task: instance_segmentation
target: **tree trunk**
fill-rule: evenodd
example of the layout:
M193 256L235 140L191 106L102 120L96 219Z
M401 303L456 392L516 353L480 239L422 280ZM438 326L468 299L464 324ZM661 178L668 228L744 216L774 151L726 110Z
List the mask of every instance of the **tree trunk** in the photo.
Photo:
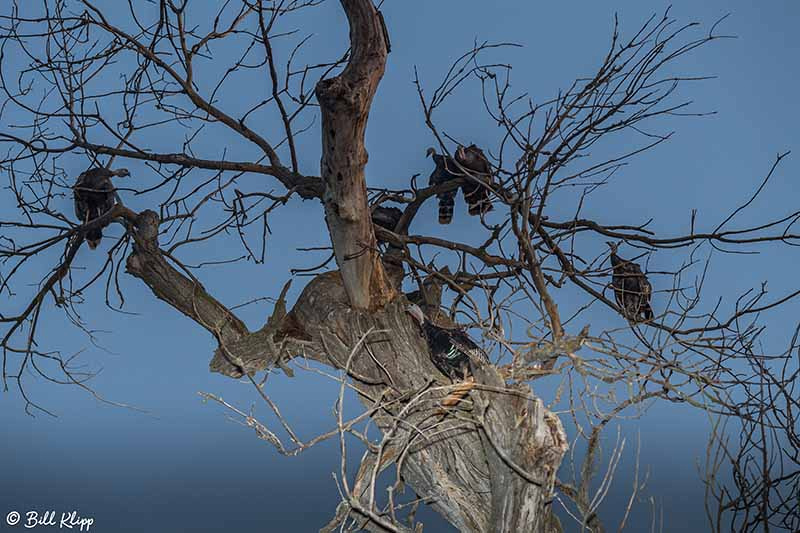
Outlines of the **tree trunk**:
M353 383L368 407L378 398L404 398L385 415L372 417L385 434L392 432L398 456L407 448L407 455L400 469L403 480L460 531L494 533L551 531L549 508L556 472L567 447L566 437L558 417L546 410L525 384L509 389L496 369L488 365L476 371L477 386L471 393L475 406L441 418L440 404L448 392L432 390L431 379L440 375L433 364L417 324L405 313L406 302L402 297L379 311L365 312L350 308L339 274L335 272L318 276L305 289L287 318L302 324L306 338L311 339L306 352L308 356L338 368L345 367L348 357L365 334L366 339L356 351L349 368ZM411 402L421 391L429 391L423 401ZM397 426L395 420L404 409L404 424ZM423 435L416 434L408 428L418 428Z
M234 338L217 334L220 345L210 367L231 376L273 367L292 357L301 356L341 369L345 368L365 404L371 407L379 399L392 403L372 417L380 430L392 436L383 458L390 464L400 461L400 476L412 489L460 531L482 533L557 531L549 506L557 470L567 448L566 437L558 418L546 410L525 384L508 389L497 369L488 365L476 371L477 384L470 394L475 406L442 414L441 401L448 393L432 381L442 377L433 364L417 324L405 311L407 301L401 297L375 312L352 309L338 271L317 276L306 286L290 313L277 312L262 330ZM137 236L137 248L129 263L129 271L146 282L159 298L186 312L191 318L215 321L214 331L237 331L239 322L233 315L207 307L206 293L174 268L145 268L141 265L160 265L164 260L156 248L141 245ZM355 493L366 507L365 495L372 489L367 478ZM397 426L398 416L405 422Z

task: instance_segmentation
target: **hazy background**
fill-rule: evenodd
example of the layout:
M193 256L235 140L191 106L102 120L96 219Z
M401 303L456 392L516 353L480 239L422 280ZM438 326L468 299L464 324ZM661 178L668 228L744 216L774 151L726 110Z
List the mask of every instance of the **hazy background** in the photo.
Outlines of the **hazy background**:
M207 365L215 345L209 334L157 300L136 280L124 275L127 316L105 310L100 291L82 310L108 350L98 349L74 331L59 313L48 307L42 323L49 345L69 354L85 349L82 359L90 367L104 369L93 384L107 398L145 409L146 413L104 405L78 389L28 381L33 398L59 415L28 417L16 390L0 395L0 525L10 510L78 510L81 515L94 517L96 532L236 531L241 532L317 531L332 515L339 498L331 473L339 467L336 443L326 443L298 457L285 459L214 405L202 403L197 391L212 392L245 409L256 400L250 386L208 372ZM718 0L702 2L676 1L672 13L681 21L697 20L709 25L730 11L721 31L739 38L710 44L681 63L685 73L718 77L686 89L697 111L719 111L713 118L673 120L662 129L678 131L674 138L623 171L616 185L596 195L585 213L612 223L634 223L654 217L654 227L670 235L687 231L690 209L699 207L698 227L713 226L748 194L768 170L777 152L798 148L800 115L797 104L800 4L789 0L758 3ZM502 56L514 65L513 88L543 101L578 77L592 74L607 50L615 10L627 35L654 12L662 13L667 2L645 2L387 1L382 8L393 43L387 69L372 110L367 136L369 184L403 183L413 174L431 171L424 149L434 143L423 121L413 81L414 65L430 91L438 84L446 67L477 40L510 41L525 45ZM668 531L704 531L703 494L695 463L703 454L708 425L703 416L678 405L654 407L641 421L625 425L629 452L600 514L612 530L630 491L630 475L637 436L641 439L641 467L651 475L647 492ZM312 266L318 258L295 253L296 246L328 246L320 204L294 201L273 219L266 264L214 270L199 276L224 303L233 305L255 297L277 295L292 266ZM302 372L294 380L276 374L268 388L300 435L306 438L331 428L335 389L328 379ZM707 288L711 296L769 281L772 296L792 286L797 254L769 252L741 259L731 268L722 257ZM449 133L484 146L496 146L497 133L479 111L476 86L456 93L438 115L439 125ZM302 33L316 33L312 48L327 58L346 49L346 23L337 3L329 0L302 26ZM754 212L738 221L743 225L765 213L789 209L797 204L797 156L791 156ZM798 311L796 305L771 320L768 339L782 349ZM300 154L302 172L318 174L318 142L313 129ZM647 501L638 506L630 531L649 529L651 510ZM260 325L271 308L268 304L242 312L250 326ZM211 159L226 145L242 146L231 134L206 143ZM425 532L453 531L442 519L429 512ZM435 227L435 207L428 206L417 226L421 233ZM80 264L95 268L105 256L81 249ZM475 226L466 224L436 230L455 237ZM21 306L4 295L0 301L4 315ZM147 180L144 166L125 162L137 179ZM0 209L14 208L7 191L0 195ZM589 315L586 320L595 325L615 318ZM299 293L305 278L294 283L290 301ZM30 279L35 282L51 265L43 265ZM225 241L216 241L217 252L225 256ZM6 114L2 127L20 118ZM198 3L198 20L204 16L205 3ZM235 95L229 87L227 97L235 108ZM133 199L133 209L149 207ZM234 242L228 256L240 254ZM548 385L535 385L543 397Z

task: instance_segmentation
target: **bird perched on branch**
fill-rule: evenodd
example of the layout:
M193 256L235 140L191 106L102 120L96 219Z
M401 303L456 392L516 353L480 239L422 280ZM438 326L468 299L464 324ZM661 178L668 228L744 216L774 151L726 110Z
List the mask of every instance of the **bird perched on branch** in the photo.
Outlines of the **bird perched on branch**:
M371 219L373 223L390 231L394 231L403 214L402 210L396 207L387 207L379 205L371 208Z
M437 154L434 148L429 148L426 155L432 157L436 166L429 178L429 186L436 186L447 182L451 180L468 176L468 182L461 186L468 208L469 215L483 215L492 210L489 191L486 185L491 184L492 175L491 166L481 149L472 143L469 147L458 146L454 158L444 155ZM452 220L457 189L437 194L439 205L439 224L449 224Z
M111 181L111 177L125 177L130 175L127 169L110 170L106 168L99 167L90 169L80 174L73 188L75 213L81 224L87 224L105 214L116 205L116 191ZM99 244L102 238L102 227L97 227L88 231L85 237L90 249L95 249Z
M384 242L378 235L377 237L378 244L386 244L385 250L381 252L381 257L384 264L384 268L388 276L392 286L399 289L402 284L402 280L405 274L402 257L403 257L403 248L396 244ZM371 219L374 225L388 230L394 232L404 212L400 209L395 207L387 207L378 205L371 208Z
M617 304L621 309L625 317L632 322L639 322L652 320L654 316L650 303L652 292L652 287L639 265L631 261L620 258L617 254L618 245L610 242L606 242L611 249L610 259L612 266L612 284Z
M447 329L436 325L427 318L418 305L413 304L407 307L407 311L419 324L429 349L432 363L444 374L454 381L464 380L472 375L471 365L489 364L488 355L461 329Z
M491 184L492 178L492 172L491 165L481 149L474 144L467 147L458 146L455 156L456 161L470 173L471 180L462 186L464 197L468 205L469 214L473 216L478 215L484 215L493 209L490 199L490 192L486 185ZM476 183L476 179L482 183Z
M437 154L435 148L429 148L426 153L426 157L432 157L435 167L429 178L429 186L437 186L459 177L459 173L454 159L448 156ZM448 224L452 221L457 189L440 193L437 196L439 204L439 210L438 219L440 224Z

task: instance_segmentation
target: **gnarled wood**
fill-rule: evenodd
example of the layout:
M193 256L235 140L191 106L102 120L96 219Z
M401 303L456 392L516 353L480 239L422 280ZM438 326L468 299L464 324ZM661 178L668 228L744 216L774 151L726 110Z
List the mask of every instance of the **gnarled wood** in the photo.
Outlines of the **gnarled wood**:
M459 530L466 532L485 532L550 531L550 513L546 505L551 499L556 471L567 448L565 434L557 417L547 411L526 385L509 390L495 368L486 365L478 374L478 386L472 394L478 406L470 412L461 410L458 416L439 418L441 399L447 394L443 391L431 392L427 400L404 414L407 424L395 429L395 441L409 447L409 452L400 473L418 496L432 500L431 505ZM406 314L404 300L389 304L383 310L367 313L350 308L337 272L316 277L304 290L290 314L295 316L315 343L324 346L328 364L341 368L366 331L374 331L353 358L350 368L354 383L366 399L379 397L388 387L393 395L401 396L425 389L437 373L415 322ZM374 420L385 434L393 430L393 416L374 416ZM416 435L408 431L412 428L436 428L434 439Z
M220 344L212 361L212 369L237 377L245 373L272 367L289 357L301 355L347 371L363 399L390 397L399 401L372 417L378 427L392 438L392 447L407 452L400 471L404 480L460 531L477 533L529 531L550 531L550 511L545 507L552 494L556 471L566 450L566 439L558 419L544 408L525 385L509 390L497 370L489 365L476 372L478 384L471 393L477 406L471 411L460 411L458 416L442 414L441 403L448 391L432 386L437 377L446 383L433 364L417 325L405 312L406 300L400 299L375 312L352 308L339 271L318 275L304 289L291 311L286 313L281 298L272 317L262 329L251 334L239 319L205 291L201 285L170 266L157 246L158 218L154 212L148 210L135 217L135 250L128 260L128 271L146 283L157 296L212 332ZM358 345L350 366L346 367L347 358ZM404 424L395 423L401 411ZM371 330L364 343L359 342Z
M397 448L410 450L400 471L403 479L451 523L462 532L482 532L552 531L554 526L547 504L551 498L556 471L567 448L565 433L557 417L545 409L526 385L508 390L498 371L489 365L479 371L477 388L472 393L478 406L471 412L463 411L457 416L442 417L440 406L447 391L432 391L431 381L437 376L445 382L433 365L417 324L407 315L403 299L389 304L379 311L367 312L351 308L338 271L319 275L307 285L283 323L302 323L306 356L339 369L344 369L349 355L366 333L373 331L355 354L348 369L354 385L365 399L386 396L405 399L386 413L374 416L373 420L385 434L392 432ZM425 390L424 399L404 413L405 424L395 428L395 418L401 409L410 407L405 400ZM254 333L252 339L237 340L236 346L244 347L260 338L261 333ZM409 428L429 429L434 438L413 433ZM275 361L285 354L266 354L266 361ZM274 346L281 334L277 333L271 342Z

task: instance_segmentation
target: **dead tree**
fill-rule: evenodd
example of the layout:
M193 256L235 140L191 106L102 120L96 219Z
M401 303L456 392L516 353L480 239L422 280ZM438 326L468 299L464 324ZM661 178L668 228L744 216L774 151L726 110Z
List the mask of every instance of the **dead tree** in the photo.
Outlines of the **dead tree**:
M369 188L365 135L370 109L388 60L391 30L371 0L339 0L349 24L349 49L341 56L297 66L307 40L284 26L321 2L314 0L226 2L212 20L196 26L188 2L165 0L114 17L87 0L47 0L13 5L2 16L2 89L7 104L30 118L23 128L1 124L2 166L19 211L3 219L1 292L24 304L2 316L3 384L14 384L32 411L45 409L25 392L26 371L92 390L70 359L44 348L42 315L60 312L91 335L79 312L87 286L105 281L107 306L123 306L125 290L149 289L154 296L207 330L216 341L210 370L251 382L265 405L281 416L260 376L314 360L339 372L336 429L304 443L281 418L291 444L248 412L209 394L284 454L297 454L324 439L339 439L343 458L337 476L343 500L326 530L415 531L414 506L425 502L462 532L557 531L556 504L588 531L602 530L597 514L621 450L612 454L600 490L590 490L601 461L602 429L653 399L687 404L732 421L796 444L796 395L785 394L797 381L794 338L787 353L768 358L754 351L760 328L747 320L796 298L798 292L767 302L763 289L741 296L732 310L702 306L702 282L686 284L701 249L796 244L792 226L800 212L777 216L754 227L728 228L731 216L714 229L657 237L643 224L619 224L582 218L579 207L571 221L551 218L546 207L556 191L575 190L577 205L639 153L656 147L669 136L645 131L657 118L688 111L677 90L692 79L664 73L675 60L720 37L715 27L696 35L696 24L679 25L667 14L652 17L633 35L622 37L615 25L609 50L597 72L538 104L510 91L510 66L481 59L503 48L484 42L457 59L431 94L417 78L422 116L442 154L472 141L447 137L437 125L436 111L460 83L482 83L485 111L498 123L497 144L485 148L493 180L462 167L457 179L419 189L415 178L394 188ZM292 306L286 306L287 284L264 326L252 332L218 292L203 286L198 268L181 259L186 250L229 235L241 244L243 261L264 262L269 219L296 198L321 202L337 269L325 271L331 260L303 273L314 275ZM611 316L625 315L614 300L605 240L631 247L624 254L647 269L663 253L687 253L685 265L675 272L647 272L653 285L654 319L597 332L578 321L590 304L605 306ZM482 333L495 363L477 368L469 382L450 382L432 363L416 322L405 311L411 298L440 326L469 325L476 338ZM484 187L494 208L480 219L485 231L467 243L412 232L422 204L464 187ZM85 224L67 212L75 165L108 167L118 158L133 170L112 210ZM722 515L730 509L752 513L745 523L797 523L797 507L768 505L798 479L796 452L793 475L770 476L771 462L762 463L763 490L718 498ZM75 272L71 264L89 233L111 223L123 229L91 276ZM196 153L197 139L223 131L238 137L250 159ZM591 158L590 147L623 131L642 133L642 144L600 161ZM254 70L267 80L267 94L236 93L247 109L234 112L222 96ZM320 175L302 173L298 155L306 131L321 137ZM33 263L54 262L31 294L12 291ZM186 137L171 147L152 146L148 133L180 126ZM563 380L558 398L538 398L530 388L532 379ZM343 457L353 437L363 441L364 457L353 478ZM346 420L341 402L346 390L354 391L365 405L363 414ZM570 480L561 465L570 440L585 451ZM211 59L222 40L242 52L222 69ZM566 406L572 435L568 436L556 411ZM27 67L8 67L11 52L27 58ZM381 487L378 475L391 468L396 482ZM577 305L558 300L568 290L584 299ZM381 431L377 445L365 435L370 423ZM410 502L399 499L405 485L417 496ZM277 180L282 192L269 191L266 180ZM786 154L766 174L765 186ZM122 269L142 283L126 282ZM292 51L280 58L275 44ZM718 478L706 479L713 493Z

